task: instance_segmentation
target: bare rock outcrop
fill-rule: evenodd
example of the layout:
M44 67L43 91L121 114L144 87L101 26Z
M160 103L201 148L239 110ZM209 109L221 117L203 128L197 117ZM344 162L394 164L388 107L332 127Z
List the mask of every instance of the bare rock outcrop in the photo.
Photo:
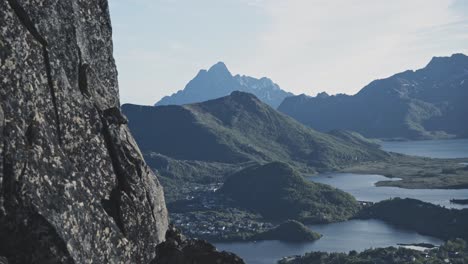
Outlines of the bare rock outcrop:
M150 264L192 264L196 263L211 264L245 264L243 260L234 254L232 253L222 251L222 252L217 251L215 247L209 243L203 240L193 239L186 239L177 228L171 225L166 234L166 241L158 245L156 249L157 251L157 257Z
M121 114L118 91L117 72L112 54L112 33L107 0L0 0L0 256L4 256L9 263L148 263L156 257L156 246L164 240L168 222L162 187L153 173L146 164L126 125L126 118Z

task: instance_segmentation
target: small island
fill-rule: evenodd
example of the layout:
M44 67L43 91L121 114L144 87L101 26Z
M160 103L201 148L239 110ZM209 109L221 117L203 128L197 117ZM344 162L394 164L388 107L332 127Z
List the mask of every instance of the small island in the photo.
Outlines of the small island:
M322 235L314 232L300 222L293 220L289 220L274 228L259 234L252 236L250 240L278 240L292 242L309 242L314 241L320 239Z
M378 219L394 225L416 231L421 234L433 236L446 240L458 238L468 240L468 231L467 227L468 219L468 209L459 210L455 209L450 209L429 203L413 199L409 199L393 198L394 199L384 200L364 209L355 217L362 219Z

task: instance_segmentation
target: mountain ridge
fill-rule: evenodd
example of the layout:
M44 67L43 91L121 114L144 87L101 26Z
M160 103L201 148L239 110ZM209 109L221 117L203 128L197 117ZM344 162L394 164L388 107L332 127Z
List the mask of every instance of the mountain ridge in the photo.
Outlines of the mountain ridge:
M369 137L388 139L402 138L409 139L419 139L468 137L468 125L460 122L468 112L468 108L465 102L468 97L468 57L463 54L454 54L449 57L434 57L424 68L414 71L410 70L395 74L387 78L372 81L354 95L339 94L328 96L321 94L315 97L303 95L286 98L278 108L278 110L293 117L304 124L321 131L326 131L337 129L352 130Z
M275 108L288 96L292 96L293 94L282 90L278 85L268 78L264 77L258 79L253 77L238 74L233 76L227 67L223 62L218 62L212 66L207 70L200 70L196 76L186 85L184 89L163 98L154 104L155 106L168 105L180 105L201 102L226 96L235 91L241 91L253 93L261 100L266 103Z
M315 131L284 115L262 102L252 94L235 91L231 95L199 103L178 106L174 105L166 106L140 106L127 104L122 106L122 110L128 118L132 132L142 149L143 153L155 152L174 159L233 164L256 162L286 161L302 171L311 173L315 171L332 170L354 162L384 159L389 155L379 149L376 145L372 145L362 139L350 140L354 135L346 134L349 138L345 138L345 133L338 135L327 134ZM203 153L195 150L204 149ZM171 145L167 142L177 142Z

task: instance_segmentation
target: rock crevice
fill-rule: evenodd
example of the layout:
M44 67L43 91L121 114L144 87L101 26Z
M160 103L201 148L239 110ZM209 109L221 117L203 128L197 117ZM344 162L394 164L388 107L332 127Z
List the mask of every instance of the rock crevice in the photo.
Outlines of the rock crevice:
M0 263L20 264L25 263L110 263L114 264L149 263L156 259L174 259L172 246L163 243L169 225L163 190L155 174L147 165L127 126L127 118L121 113L118 93L117 72L112 54L112 32L107 1L69 0L52 1L46 0L0 0L0 216ZM206 242L184 241L185 263L193 263L193 259L203 260L197 263L242 263L240 259L232 254L218 252Z
M61 133L59 112L57 102L56 94L55 94L53 81L51 71L50 61L47 42L39 33L34 24L29 17L27 13L17 0L8 0L11 7L18 18L24 26L28 31L35 39L38 42L42 45L42 49L43 57L47 78L47 82L49 86L50 95L55 113L55 117L57 136L60 145L62 144L61 139Z
M156 246L163 241L168 224L167 213L162 188L153 172L147 167L139 150L128 130L125 117L120 113L117 83L117 73L112 55L111 29L107 1L66 0L62 1L30 0L0 0L0 129L0 221L0 254L11 263L149 263L156 255Z

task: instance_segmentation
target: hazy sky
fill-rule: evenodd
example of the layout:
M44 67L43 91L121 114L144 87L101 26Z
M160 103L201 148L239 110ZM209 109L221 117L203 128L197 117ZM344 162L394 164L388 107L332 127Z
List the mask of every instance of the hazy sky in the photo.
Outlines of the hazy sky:
M384 78L401 71L424 67L432 56L446 56L455 53L468 53L468 0L110 0L114 39L114 52L119 72L121 103L153 104L163 96L171 94L183 88L201 69L205 69L222 60L234 74L238 73L258 77L269 77L283 88L296 94L304 93L313 95L324 90L331 94L342 93L353 94L374 79Z

